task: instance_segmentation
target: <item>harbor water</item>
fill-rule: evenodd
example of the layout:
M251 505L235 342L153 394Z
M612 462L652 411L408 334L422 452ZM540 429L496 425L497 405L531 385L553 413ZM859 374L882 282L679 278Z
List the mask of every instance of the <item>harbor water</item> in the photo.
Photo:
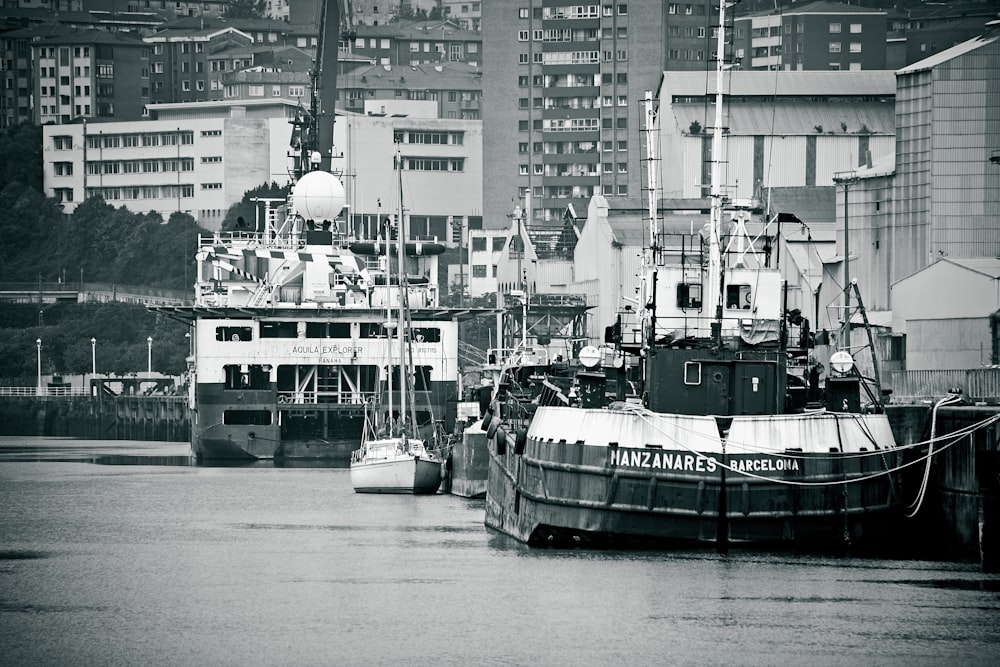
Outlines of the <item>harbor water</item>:
M484 502L441 494L427 497L355 495L346 469L273 466L212 467L193 465L186 444L0 437L0 652L6 665L690 665L776 664L993 665L1000 661L1000 576L984 574L975 564L820 557L786 553L638 552L529 549L483 527Z

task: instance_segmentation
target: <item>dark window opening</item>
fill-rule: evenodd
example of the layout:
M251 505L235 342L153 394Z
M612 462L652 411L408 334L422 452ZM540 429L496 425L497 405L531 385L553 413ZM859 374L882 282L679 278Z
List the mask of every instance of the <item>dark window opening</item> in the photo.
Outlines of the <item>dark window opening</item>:
M234 365L224 366L225 378L224 389L233 390L263 390L268 389L270 380L269 375L269 367L262 365Z
M252 327L223 327L216 327L216 341L231 341L236 342L252 340Z
M260 327L260 338L297 338L297 322L261 322Z
M677 306L682 309L700 309L702 305L702 285L699 283L681 283L677 285Z
M306 338L351 338L351 327L350 323L336 322L306 322Z
M268 426L272 424L272 413L268 410L226 410L224 413L224 423L227 425L251 425Z
M413 342L439 343L441 339L440 334L440 329L428 327L422 328L414 328L410 330Z
M726 285L726 309L751 309L751 286L742 284Z

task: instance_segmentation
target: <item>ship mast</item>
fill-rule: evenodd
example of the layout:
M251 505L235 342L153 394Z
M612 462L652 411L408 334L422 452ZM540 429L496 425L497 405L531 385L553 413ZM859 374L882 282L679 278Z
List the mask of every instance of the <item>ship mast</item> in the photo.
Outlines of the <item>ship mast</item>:
M725 66L725 0L721 0L719 6L719 24L717 34L715 115L711 151L711 203L709 229L709 250L707 280L704 303L708 308L712 308L712 336L716 345L721 344L722 302L722 272L720 246L720 231L723 209L722 176L720 167L723 155L723 105L724 101L723 88Z
M643 259L647 271L642 272L642 279L640 301L644 308L643 317L649 317L649 336L648 345L652 346L655 342L656 310L656 266L658 250L658 210L656 198L656 142L657 134L654 125L656 118L651 91L646 91L644 101L645 121L647 149L647 204L649 219L649 248ZM647 284L647 274L652 284Z

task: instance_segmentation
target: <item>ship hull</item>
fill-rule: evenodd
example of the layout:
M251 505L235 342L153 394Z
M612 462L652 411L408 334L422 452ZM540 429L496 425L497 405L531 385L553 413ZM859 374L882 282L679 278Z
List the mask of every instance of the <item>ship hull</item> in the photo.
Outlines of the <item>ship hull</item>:
M712 417L639 414L570 408L542 408L535 417L518 454L517 437L500 429L491 441L485 524L532 546L653 547L664 548L725 543L827 550L878 542L890 534L895 512L889 474L895 456L889 448L865 457L861 451L838 451L856 435L867 433L880 442L892 433L882 415L841 415L734 418L729 438L736 453L724 453ZM794 447L802 437L819 437L806 447ZM867 448L872 454L876 443L869 439ZM613 442L600 439L617 432ZM504 439L498 451L497 438Z
M441 482L441 463L437 460L406 454L374 461L352 462L350 468L352 485L356 493L391 494L410 494L415 495L436 494Z

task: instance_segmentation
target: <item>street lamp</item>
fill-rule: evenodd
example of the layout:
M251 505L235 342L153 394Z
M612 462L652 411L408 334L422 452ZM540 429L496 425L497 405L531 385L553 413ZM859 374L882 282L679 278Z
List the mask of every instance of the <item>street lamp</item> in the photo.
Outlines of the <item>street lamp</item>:
M92 375L96 377L96 338L92 337L90 340L92 349Z
M41 338L36 338L37 356L37 381L36 392L39 396L42 392L42 381L41 358L41 348L42 342Z
M152 346L153 340L151 336L147 338L147 373L151 375L151 356Z

